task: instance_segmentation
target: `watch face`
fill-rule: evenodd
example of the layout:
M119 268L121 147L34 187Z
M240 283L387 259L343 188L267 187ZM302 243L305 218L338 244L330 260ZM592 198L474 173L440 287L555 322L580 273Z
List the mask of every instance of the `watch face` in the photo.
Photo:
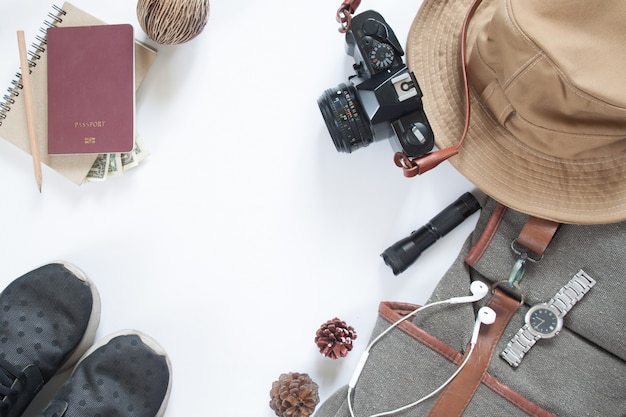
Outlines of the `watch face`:
M544 337L551 337L557 334L561 326L560 321L556 314L552 309L544 307L539 307L537 308L532 308L529 312L527 320L531 328Z

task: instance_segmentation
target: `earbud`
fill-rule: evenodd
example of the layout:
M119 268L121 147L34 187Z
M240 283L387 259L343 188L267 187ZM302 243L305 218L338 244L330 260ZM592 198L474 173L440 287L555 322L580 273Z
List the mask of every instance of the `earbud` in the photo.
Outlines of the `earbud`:
M458 297L454 297L449 299L449 303L454 304L478 301L486 296L489 291L489 289L487 285L481 281L476 280L472 282L470 288L471 296Z
M488 325L494 323L496 319L496 314L494 310L489 307L481 307L478 312L472 336L470 343L472 345L476 345L481 324L486 324Z
M405 320L413 316L424 309L430 307L450 303L454 304L477 301L483 298L488 294L489 290L488 286L482 282L477 280L472 282L470 288L471 296L455 297L450 299L438 301L419 307L408 314L404 315L381 333L370 342L362 356L348 385L347 398L347 402L351 417L356 417L352 405L352 394L357 384L358 380L368 358L370 349L386 334ZM481 324L491 324L495 322L496 318L496 314L494 310L486 306L479 309L470 343L470 348L464 360L452 375L441 385L436 389L427 395L407 405L388 411L372 415L371 417L382 417L406 410L419 404L437 394L457 376L465 366L471 357L477 341Z

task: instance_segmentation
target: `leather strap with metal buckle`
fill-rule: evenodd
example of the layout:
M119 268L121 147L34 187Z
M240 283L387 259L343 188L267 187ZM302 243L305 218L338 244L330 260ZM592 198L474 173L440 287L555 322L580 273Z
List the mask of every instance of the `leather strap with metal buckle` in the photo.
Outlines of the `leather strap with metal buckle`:
M519 283L523 277L526 270L527 261L538 262L543 258L544 253L559 227L560 223L534 217L531 216L525 224L518 237L510 243L512 251L517 254L518 258L513 266L507 282L509 288L518 287Z
M461 416L467 407L486 374L495 349L507 325L520 306L524 302L524 298L517 281L514 288L510 287L508 281L499 281L494 284L492 290L492 296L487 305L496 311L496 321L490 325L481 330L473 353L475 359L470 360L465 367L440 394L427 417L448 417ZM516 248L532 252L533 256L537 256L536 260L541 258L559 227L558 223L536 218L531 216L520 232L518 238L514 240ZM473 266L479 261L495 234L506 212L506 206L498 204L491 215L481 236L467 254L465 260L468 265ZM529 404L534 409L526 411L535 416L548 417L555 416L520 397L520 403Z

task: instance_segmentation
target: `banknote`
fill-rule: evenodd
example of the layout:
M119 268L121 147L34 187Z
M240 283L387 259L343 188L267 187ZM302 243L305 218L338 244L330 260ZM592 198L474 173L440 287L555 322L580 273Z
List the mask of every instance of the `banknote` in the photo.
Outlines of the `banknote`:
M83 182L100 182L105 181L110 177L121 176L126 171L135 167L149 155L141 138L138 134L135 139L135 144L133 150L127 153L99 154Z
M91 182L100 181L105 181L107 177L108 173L109 159L109 154L99 154L88 173L85 181L93 181Z
M115 153L113 154L109 154L109 162L107 170L108 171L107 176L108 177L118 176L123 174L121 154L119 153Z

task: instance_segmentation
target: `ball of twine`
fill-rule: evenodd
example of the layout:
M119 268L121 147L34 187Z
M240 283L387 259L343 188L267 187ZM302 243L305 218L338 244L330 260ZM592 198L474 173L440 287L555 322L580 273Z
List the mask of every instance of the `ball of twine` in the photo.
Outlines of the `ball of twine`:
M137 9L138 22L149 38L160 44L167 45L180 44L188 41L194 38L200 34L204 28L207 22L209 14L209 0L138 0Z

